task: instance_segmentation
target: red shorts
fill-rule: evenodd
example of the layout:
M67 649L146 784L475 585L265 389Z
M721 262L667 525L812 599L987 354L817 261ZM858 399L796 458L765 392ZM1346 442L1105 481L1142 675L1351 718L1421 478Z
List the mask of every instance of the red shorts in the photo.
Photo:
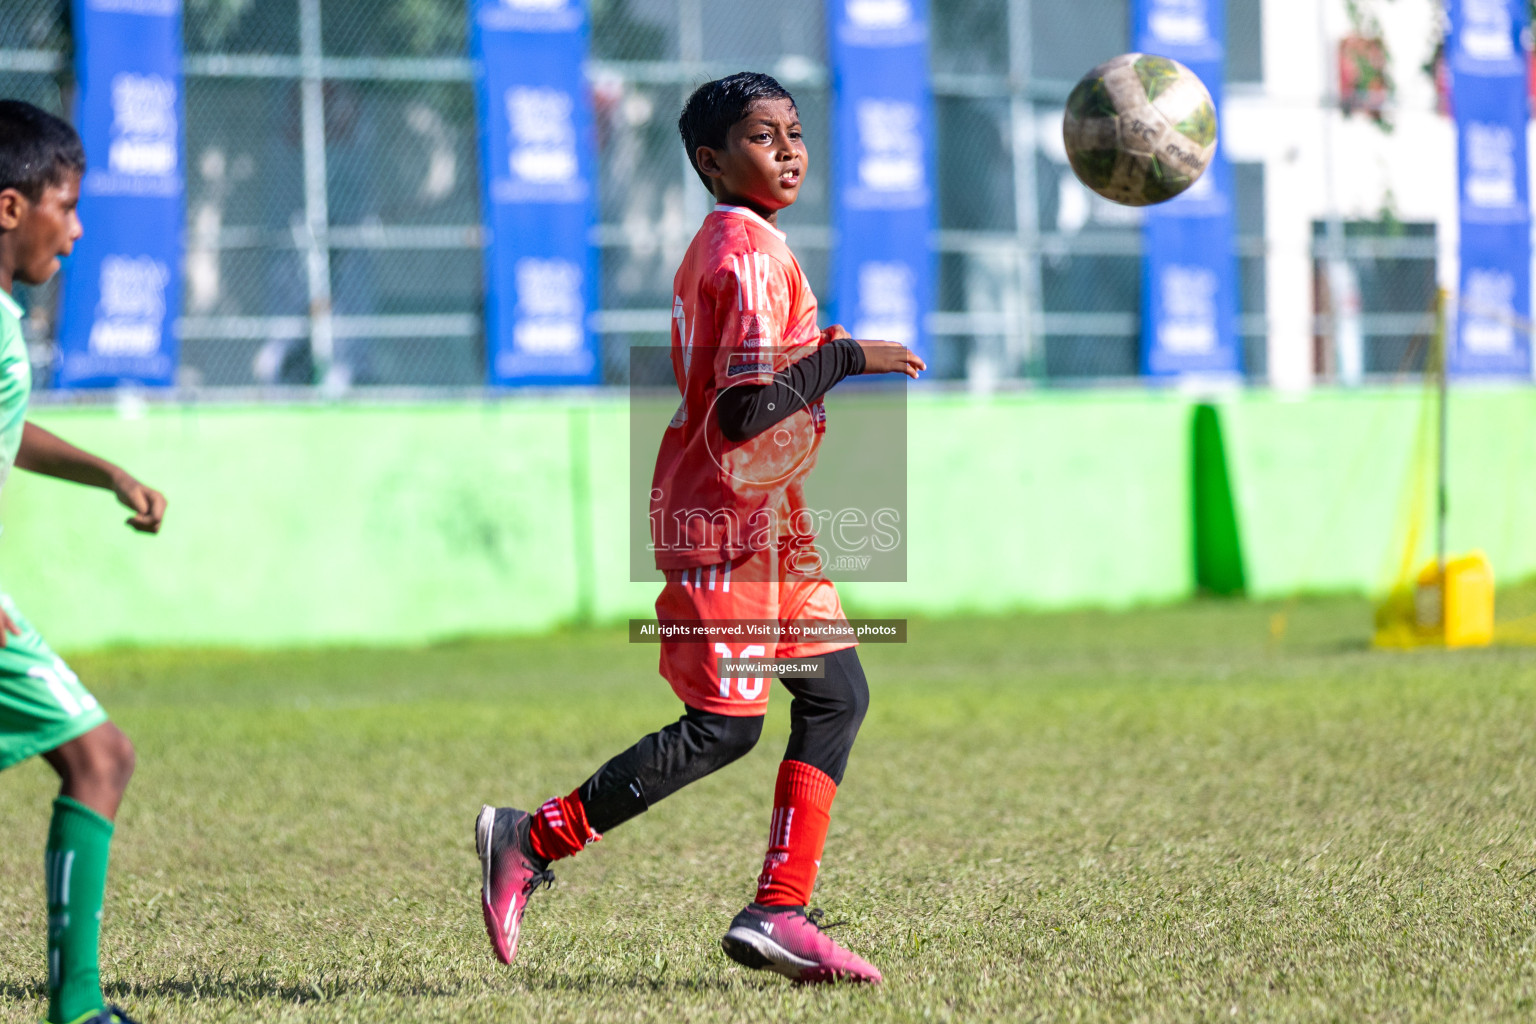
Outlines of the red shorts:
M824 577L800 575L789 566L790 548L768 549L725 564L665 572L666 583L655 604L660 623L706 620L728 623L842 623L846 619L833 583ZM856 646L856 642L848 639L812 642L776 638L770 634L760 640L729 632L681 641L662 640L659 670L681 700L691 708L732 716L761 716L767 712L770 681L765 677L719 678L717 659L770 657L789 658L813 657Z

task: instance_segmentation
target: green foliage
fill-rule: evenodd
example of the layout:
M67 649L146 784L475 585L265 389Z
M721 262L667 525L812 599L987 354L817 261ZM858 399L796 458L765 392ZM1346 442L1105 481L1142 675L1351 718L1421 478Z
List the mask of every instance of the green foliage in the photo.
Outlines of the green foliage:
M1354 38L1370 41L1378 55L1375 60L1368 60L1362 52L1354 52L1348 57L1355 65L1355 93L1339 97L1345 115L1361 112L1387 135L1395 130L1391 108L1396 96L1396 82L1391 70L1393 57L1376 12L1376 0L1343 0ZM1380 101L1372 101L1371 96L1378 89L1381 94Z
M395 0L388 10L388 18L404 50L410 54L431 55L456 52L463 48L466 30L465 0Z
M256 0L185 0L185 19L188 26L193 27L199 44L210 49L218 49L239 26L242 20L254 5Z
M152 1022L807 1021L1528 1021L1536 1003L1529 948L1536 894L1536 750L1529 737L1536 653L1380 655L1363 647L1370 613L1364 602L1305 602L1290 610L1289 645L1270 641L1271 606L1225 602L1124 614L913 622L908 647L864 646L874 701L836 804L817 900L846 925L835 934L886 971L880 990L801 989L730 964L717 948L723 927L750 895L765 837L775 767L787 735L786 694L777 692L763 741L750 756L622 827L558 871L557 887L534 897L516 966L494 965L479 916L471 824L482 799L530 804L573 787L605 757L679 713L655 667L656 650L605 632L407 651L346 650L272 654L126 651L73 659L75 666L139 746L139 768L118 825L105 919L104 981L110 998ZM0 795L0 1022L31 1024L42 1017L42 849L53 775L36 760L5 773Z
M1380 226L1380 237L1398 238L1406 235L1405 226L1398 213L1395 192L1388 187L1384 193L1378 213L1377 220Z
M592 0L589 10L592 29L593 56L602 59L633 60L658 60L675 59L676 55L671 51L666 30L642 12L639 16L632 15L630 0Z

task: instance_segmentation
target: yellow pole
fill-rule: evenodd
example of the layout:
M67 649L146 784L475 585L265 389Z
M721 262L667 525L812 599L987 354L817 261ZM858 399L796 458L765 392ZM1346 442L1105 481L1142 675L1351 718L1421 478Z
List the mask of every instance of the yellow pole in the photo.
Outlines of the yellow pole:
M1446 529L1448 510L1447 466L1448 396L1448 383L1446 341L1446 292L1441 288L1437 293L1434 345L1438 367L1437 498L1436 548L1443 622L1445 603Z

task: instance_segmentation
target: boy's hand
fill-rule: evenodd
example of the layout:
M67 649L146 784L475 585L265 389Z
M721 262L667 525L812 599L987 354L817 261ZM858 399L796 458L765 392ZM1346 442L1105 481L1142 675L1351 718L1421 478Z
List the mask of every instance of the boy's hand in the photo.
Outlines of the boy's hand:
M160 492L141 483L125 472L113 476L112 487L120 503L137 513L125 522L137 531L154 534L159 532L168 501Z
M0 607L0 649L7 645L7 634L20 636L23 630L11 618L4 609Z
M868 374L891 373L903 373L915 380L921 371L926 370L926 363L914 353L899 343L882 341L865 341L861 340L857 342L863 351L866 364L863 373Z

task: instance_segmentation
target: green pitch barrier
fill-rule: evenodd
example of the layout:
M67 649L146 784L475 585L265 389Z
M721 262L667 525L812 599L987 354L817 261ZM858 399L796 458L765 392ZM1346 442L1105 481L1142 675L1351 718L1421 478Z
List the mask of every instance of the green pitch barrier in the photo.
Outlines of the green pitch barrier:
M166 492L170 502L165 532L153 538L130 535L109 495L17 472L6 488L5 533L0 540L0 580L56 644L77 648L119 643L268 645L408 641L465 633L548 629L572 618L580 587L574 570L571 413L539 403L524 405L386 408L151 408L142 418L124 419L107 410L40 410L35 419L88 448L108 455Z
M153 407L133 419L104 408L37 409L37 421L126 465L171 496L166 531L156 539L131 534L108 495L17 472L4 490L0 580L54 644L70 650L116 644L281 646L350 643L415 643L467 635L526 633L649 615L657 583L631 579L630 410L623 398L521 399L440 406ZM980 399L962 394L913 394L907 406L907 582L842 584L846 605L857 615L937 615L1168 603L1206 592L1272 597L1304 592L1373 592L1391 580L1400 551L1422 395L1406 389L1319 393L1297 400L1250 392L1208 405L1171 393L1014 394ZM1536 500L1536 389L1470 389L1453 394L1450 417L1451 549L1482 547L1505 582L1536 574L1536 533L1526 525ZM828 402L834 429L842 400Z
M959 394L912 400L909 406L909 584L851 583L842 588L848 604L874 612L942 614L1093 606L1116 607L1181 600L1195 591L1190 523L1189 401L1173 394L1134 393L1070 395L1012 395L983 401Z
M1405 541L1405 528L1414 510L1415 438L1425 397L1419 388L1395 390L1321 391L1300 399L1261 394L1239 395L1218 405L1234 507L1241 534L1240 557L1248 594L1263 598L1306 592L1377 593L1393 582ZM1448 548L1455 553L1479 547L1487 552L1501 583L1536 576L1536 395L1531 388L1483 386L1451 391L1448 429L1449 503ZM1433 449L1429 449L1427 487L1417 495L1418 549L1424 561L1433 556Z
M630 581L629 412L625 400L534 400L444 406L232 407L153 406L134 419L105 408L40 408L36 421L121 463L168 494L171 504L164 534L150 539L129 532L109 495L17 472L5 487L0 580L55 645L70 650L116 644L281 646L345 643L414 643L465 635L523 633L650 614L656 583ZM844 592L849 608L876 614L1125 606L1179 600L1194 591L1189 519L1188 402L1178 397L1132 393L997 397L913 396L907 418L909 583L849 583ZM835 424L840 397L827 402Z

